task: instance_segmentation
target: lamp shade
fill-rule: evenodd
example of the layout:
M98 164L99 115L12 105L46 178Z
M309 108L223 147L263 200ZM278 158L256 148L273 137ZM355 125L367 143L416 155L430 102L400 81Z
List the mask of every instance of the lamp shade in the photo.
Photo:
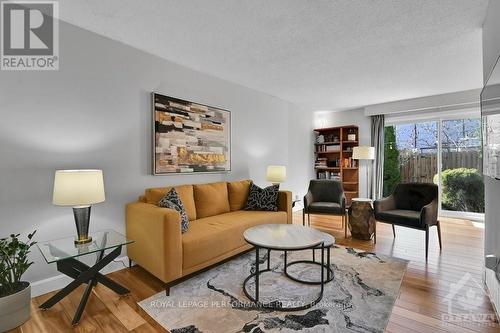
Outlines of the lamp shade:
M266 177L267 181L268 181L272 183L281 183L285 181L286 177L286 167L284 166L275 165L271 165L267 167L267 172Z
M55 172L53 195L53 204L61 206L86 206L106 201L105 200L104 183L102 170L59 170Z
M353 151L352 158L358 160L374 160L375 158L375 149L374 147L366 146L358 146L353 148Z

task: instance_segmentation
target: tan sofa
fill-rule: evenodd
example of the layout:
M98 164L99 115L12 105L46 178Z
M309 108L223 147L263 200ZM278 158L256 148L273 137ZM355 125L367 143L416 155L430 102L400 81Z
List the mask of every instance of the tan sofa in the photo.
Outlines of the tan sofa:
M188 231L182 234L180 214L174 210L156 206L158 202L172 187L146 189L145 194L136 202L128 204L126 208L126 237L136 242L129 245L127 250L129 258L165 283L170 282L217 263L251 248L244 240L243 233L247 228L261 224L284 223L292 223L291 191L279 191L278 212L258 211L246 211L242 210L246 202L251 181L244 181L175 186L190 220Z

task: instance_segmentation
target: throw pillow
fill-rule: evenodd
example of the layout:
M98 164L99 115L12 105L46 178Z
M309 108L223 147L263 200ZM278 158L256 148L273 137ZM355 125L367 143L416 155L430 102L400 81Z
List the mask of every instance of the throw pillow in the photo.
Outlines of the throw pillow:
M181 230L183 234L188 230L189 224L189 220L186 211L182 202L176 190L173 188L158 202L158 206L165 208L173 209L179 212L181 217Z
M279 189L279 184L270 186L265 188L261 188L253 183L250 186L248 198L246 203L245 210L273 211L277 211L278 209L277 205Z

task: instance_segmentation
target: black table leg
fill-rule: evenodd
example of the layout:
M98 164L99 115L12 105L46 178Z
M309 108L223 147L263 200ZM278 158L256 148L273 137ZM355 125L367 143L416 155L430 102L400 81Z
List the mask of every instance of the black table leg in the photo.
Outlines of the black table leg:
M39 306L42 309L48 309L57 303L82 284L86 283L87 286L84 292L80 303L75 314L72 325L76 325L79 321L89 297L92 289L98 283L102 284L121 295L129 294L129 290L98 272L109 264L113 260L118 257L121 252L122 247L120 245L104 257L104 251L100 252L95 264L91 267L73 258L62 260L56 263L58 271L74 279L74 280L48 300Z
M87 303L94 284L94 280L91 280L87 285L83 294L80 302L73 318L72 323L73 326L78 324L81 318L81 316Z
M256 255L255 272L255 299L257 303L259 300L259 260L259 247L255 247L256 251Z
M270 259L271 251L269 248L267 251L267 270L270 270Z
M323 294L324 290L325 281L324 278L325 260L325 250L324 243L322 243L321 246L321 294Z
M330 279L331 268L329 267L331 267L330 258L330 247L327 247L327 268L328 266L327 273L327 281L331 280Z
M245 295L252 303L255 307L288 312L289 311L299 311L307 309L319 303L322 299L325 285L329 280L325 278L325 270L327 270L325 255L325 248L324 243L320 243L320 245L316 245L314 248L321 250L321 262L303 261L297 261L288 263L288 251L299 251L313 249L312 247L308 248L289 250L283 250L284 254L284 267L283 271L284 275L295 281L306 284L317 285L321 285L320 292L315 300L306 304L298 306L284 307L281 301L276 300L267 304L259 301L259 292L260 288L259 283L259 275L263 273L271 271L269 261L267 267L268 268L260 269L259 247L254 245L256 253L255 256L255 267L249 276L247 276L243 282L243 291ZM302 281L289 275L287 272L287 267L293 264L301 263L299 262L314 263L320 266L321 280L317 282ZM255 293L251 295L247 287L247 283L252 280L255 282ZM263 248L268 250L268 258L271 249Z

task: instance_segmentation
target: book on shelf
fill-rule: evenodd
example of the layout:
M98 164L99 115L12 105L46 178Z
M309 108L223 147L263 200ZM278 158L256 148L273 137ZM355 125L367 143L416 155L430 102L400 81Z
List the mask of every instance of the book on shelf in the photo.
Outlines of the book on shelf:
M344 168L352 168L357 167L357 160L356 160L351 157L347 158L344 158L342 164Z
M340 152L340 145L329 145L327 146L326 147L326 152Z
M326 168L328 166L328 162L327 158L317 158L315 163L315 167L318 168L323 168L321 167Z
M342 149L341 148L340 144L336 143L334 144L320 144L316 145L316 153L327 152L338 152Z
M340 175L338 172L323 171L325 172L319 172L318 175L318 179L329 179L336 180L340 181L341 180Z

